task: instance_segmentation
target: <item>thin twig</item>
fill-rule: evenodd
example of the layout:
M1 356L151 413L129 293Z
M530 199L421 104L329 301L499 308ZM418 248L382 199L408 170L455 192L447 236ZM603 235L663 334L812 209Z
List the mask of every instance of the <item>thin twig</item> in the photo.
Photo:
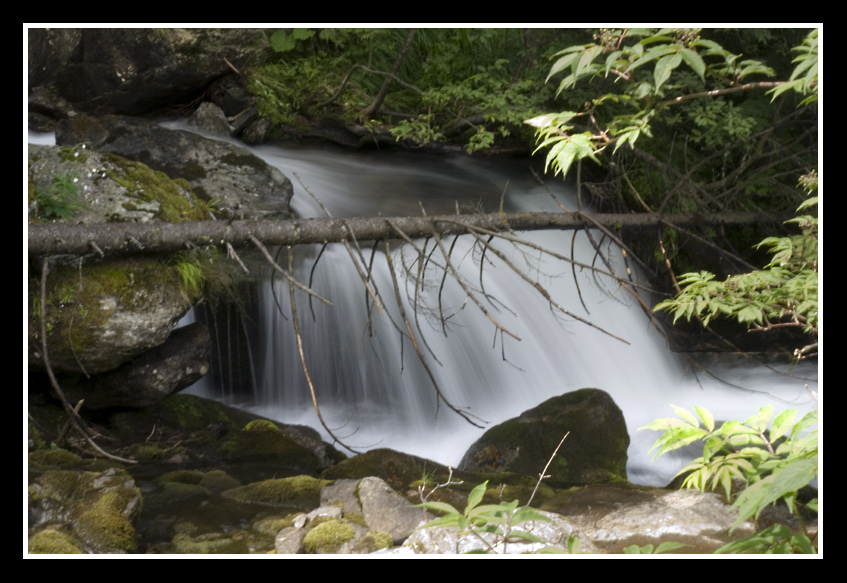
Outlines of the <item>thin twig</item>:
M544 469L540 475L532 494L527 502L526 506L530 506L533 499L543 479L550 476L546 474L550 464L557 453L570 432L569 430L563 437L546 464Z

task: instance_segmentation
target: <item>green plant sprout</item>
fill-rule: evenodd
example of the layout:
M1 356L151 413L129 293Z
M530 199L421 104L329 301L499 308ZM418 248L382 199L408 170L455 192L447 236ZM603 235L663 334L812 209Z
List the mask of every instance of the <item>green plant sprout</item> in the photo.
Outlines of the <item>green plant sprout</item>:
M432 476L424 476L424 486L418 488L424 503L414 506L442 513L440 517L426 523L422 528L429 528L438 526L449 527L458 527L461 533L468 532L484 544L484 549L469 551L470 554L507 553L508 542L516 540L544 544L549 543L529 532L517 529L520 525L533 521L550 522L550 519L539 511L529 506L542 480L547 477L546 471L567 436L569 431L563 438L548 461L526 506L518 507L518 499L505 503L480 505L487 489L488 480L474 488L469 495L465 510L461 512L449 503L434 501L429 503L424 497L426 479L432 480ZM575 536L570 536L566 541L567 553L574 554L578 552L579 542ZM426 499L439 488L458 483L452 481L452 467L447 483L437 485L427 494ZM562 549L549 545L542 548L538 553L563 553ZM482 534L489 534L494 536L486 538Z
M76 173L70 173L63 175L57 175L47 189L37 194L36 199L41 213L44 217L67 218L84 205L78 203L78 188L76 182L79 178Z

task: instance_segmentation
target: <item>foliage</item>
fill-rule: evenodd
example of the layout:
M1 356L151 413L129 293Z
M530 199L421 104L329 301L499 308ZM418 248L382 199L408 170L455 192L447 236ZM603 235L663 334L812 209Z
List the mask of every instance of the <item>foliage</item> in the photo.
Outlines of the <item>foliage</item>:
M804 40L801 46L791 49L799 54L794 60L796 67L788 82L776 87L772 92L774 100L785 91L793 90L807 97L799 105L811 104L817 99L818 89L818 31L814 29Z
M790 409L773 416L773 406L767 405L742 423L735 420L725 422L717 428L712 413L701 407L694 407L696 414L672 405L679 418L660 419L642 428L664 432L650 449L659 449L655 457L699 441L704 443L703 454L681 470L678 475L687 474L682 486L702 491L722 488L728 500L733 500L732 507L739 513L734 527L749 519L757 519L766 506L782 501L803 522L802 506L817 513L817 499L803 505L798 499L799 491L818 477L818 451L817 410L809 412L796 422L797 410ZM726 545L716 552L816 552L807 532L792 534L786 527L770 527L744 539ZM740 481L743 489L735 495L734 480Z
M442 516L428 522L423 528L439 526L456 527L463 533L469 532L483 542L486 548L482 553L499 552L505 553L509 539L519 539L526 542L545 543L542 539L530 533L515 529L522 524L531 521L550 521L547 517L535 509L528 506L518 507L518 500L507 503L480 505L487 488L487 481L472 489L465 509L462 513L446 502L425 502L416 506L422 508L442 513ZM496 535L493 543L482 536L483 532ZM568 547L575 551L577 543L575 539L568 541ZM545 547L541 552L562 552L554 547Z
M579 177L596 209L607 212L706 213L740 211L784 213L797 208L802 199L791 181L813 168L817 158L817 109L789 89L816 91L817 31L790 29L600 29L592 42L574 44L555 54L547 80L557 80L557 98L563 102L558 111L529 118L525 123L536 130L537 152L545 152L545 167L567 176L579 164L585 168ZM632 234L627 242L638 257L651 259L657 277L670 263L683 272L707 269L724 274L738 272L737 265L760 264L762 253L753 246L764 237L754 225L740 229L699 229L700 244L686 245L693 236L668 226L658 234L663 244ZM723 250L716 254L697 253L702 242ZM791 62L793 45L801 56ZM606 166L601 173L595 168L601 161ZM580 164L591 159L597 164Z
M651 544L648 544L641 547L637 545L631 545L624 548L624 554L660 554L688 546L691 546L682 543L670 542L663 542L657 547Z
M205 278L202 267L196 256L179 256L175 262L175 267L179 275L182 288L189 296L194 297L199 296L205 284Z
M67 218L83 206L79 201L77 182L79 177L74 172L62 175L57 175L53 180L49 188L38 193L36 198L40 212L44 217Z
M715 275L706 271L684 274L678 282L683 288L677 296L659 303L654 309L658 311L665 310L674 313L674 322L684 316L688 321L693 317L702 318L703 325L708 326L712 318L722 316L733 318L758 330L768 330L780 327L795 327L816 338L818 325L818 218L804 214L788 222L799 225L803 233L787 237L768 237L757 246L766 247L773 253L772 259L765 269L728 277L724 282L715 281ZM816 341L795 351L795 357L801 359L816 355ZM817 186L817 174L813 173L800 180L810 194ZM817 205L817 197L810 197L797 211Z
M596 156L611 146L614 153L626 143L633 147L641 136L651 137L653 125L661 118L673 123L680 120L667 110L694 99L724 95L776 85L764 83L740 84L752 76L774 77L774 71L758 59L746 59L725 49L715 41L701 38L701 29L601 29L594 43L571 46L558 53L547 79L564 73L556 94L574 89L578 83L613 79L612 90L594 98L580 111L566 111L556 114L546 114L525 121L538 130L539 150L550 147L546 165L565 175L574 161L589 158L597 160ZM738 130L739 123L727 124L725 114L732 111L729 102L716 99L717 110L699 104L689 113L697 126L721 126ZM584 118L591 127L587 131L573 132L576 118ZM748 127L741 135L751 133Z
M445 28L417 30L380 110L366 119L362 113L373 100L393 66L409 31L401 29L328 28L324 29L279 29L270 36L269 43L278 56L274 61L248 72L248 89L256 95L259 109L263 116L278 124L304 123L328 115L393 134L396 139L419 145L437 141L454 141L473 151L492 147L523 128L522 120L544 111L553 89L539 88L543 73L540 60L550 53L553 39L574 32L537 29L459 29Z

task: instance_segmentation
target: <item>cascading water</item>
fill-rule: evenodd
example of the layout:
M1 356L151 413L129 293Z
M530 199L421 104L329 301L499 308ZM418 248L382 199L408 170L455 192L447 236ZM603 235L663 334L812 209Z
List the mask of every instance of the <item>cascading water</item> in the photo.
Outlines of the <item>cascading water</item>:
M452 404L493 425L555 396L584 387L598 387L611 394L624 413L632 439L628 472L633 482L658 485L666 483L684 461L669 456L652 465L647 452L657 434L636 430L654 419L672 415L671 403L689 408L695 403L711 409L717 419L746 418L766 403L805 410L817 406L806 389L817 392L817 383L744 368L719 371L746 391L689 374L638 306L614 280L584 268L576 269L584 310L570 265L525 246L519 250L504 241L494 243L526 276L542 285L559 305L630 343L625 343L557 311L525 280L490 250L482 259L472 236L464 235L456 243L449 255L488 312L517 339L499 331L451 276L442 285L441 254L435 252L417 287L417 253L408 246L390 245L403 304L422 354L441 391ZM456 466L466 448L483 433L438 400L434 385L405 332L383 246L372 256L375 285L388 313L380 314L371 301L345 246L334 244L317 259L319 248L298 248L294 259L297 278L334 303L332 308L296 290L297 315L302 333L305 357L324 419L338 437L359 450L385 446ZM576 208L572 192L552 178L546 188L533 179L525 164L458 157L442 158L391 153L362 154L258 148L253 150L292 179L296 187L292 205L300 217L324 216L314 193L335 217L417 215L422 207L430 214L497 210L502 202L507 211L559 210L547 188L569 209ZM288 283L278 277L260 289L258 307L258 341L253 347L257 392L244 389L231 401L282 422L307 424L322 431L302 370L291 318ZM570 256L572 232L552 231L520 234L543 247ZM603 267L584 233L574 240L574 260ZM607 249L618 273L626 272L618 251ZM793 370L794 375L818 378L813 365ZM371 262L370 245L363 249L364 261Z

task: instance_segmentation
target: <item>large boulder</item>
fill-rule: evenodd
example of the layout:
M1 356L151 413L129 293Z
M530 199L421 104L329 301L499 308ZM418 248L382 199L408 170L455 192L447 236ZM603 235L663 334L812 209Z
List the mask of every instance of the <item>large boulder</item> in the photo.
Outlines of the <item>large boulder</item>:
M241 219L274 219L290 217L289 203L293 193L293 187L289 179L278 170L244 148L225 142L214 140L183 130L172 130L143 119L112 115L96 118L81 116L62 120L57 127L56 140L59 145L73 145L84 143L97 150L114 154L142 163L169 176L186 181L195 195L212 204L218 212Z
M623 414L608 394L598 389L583 389L552 398L522 414L490 429L467 450L459 469L476 472L512 472L537 477L543 470L564 435L568 435L546 472L550 476L545 482L558 487L606 482L626 478L627 449L629 445L629 438Z
M53 81L60 94L81 110L93 113L120 113L137 115L159 110L166 104L187 106L207 92L214 81L261 61L271 50L261 29L158 28L88 29L30 29L28 37L29 55L29 87Z
M29 280L29 365L40 370L44 365L41 334L41 315L46 312L46 333L49 360L54 371L93 374L112 370L165 342L176 324L199 297L199 288L186 285L179 261L134 258L106 259L92 257L51 260L46 284L46 306L41 305L41 265L34 265ZM29 218L30 223L63 222L78 224L97 224L111 221L128 222L201 220L210 216L207 205L198 199L184 181L175 181L141 163L81 147L43 146L29 145L28 188Z

